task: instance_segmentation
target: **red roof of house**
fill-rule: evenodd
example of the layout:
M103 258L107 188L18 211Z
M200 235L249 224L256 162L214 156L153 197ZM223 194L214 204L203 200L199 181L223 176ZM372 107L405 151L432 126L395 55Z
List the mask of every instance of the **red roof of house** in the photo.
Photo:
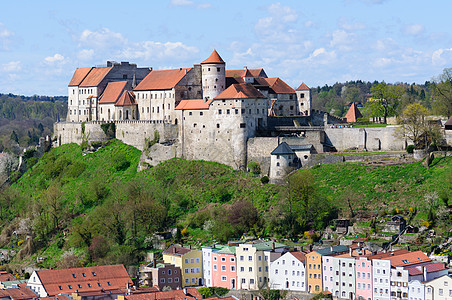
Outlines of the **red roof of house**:
M135 96L133 92L125 90L122 94L118 100L115 104L115 106L126 106L137 105L136 101L135 100Z
M245 70L245 71L242 77L254 77L251 73L246 67Z
M308 91L310 90L308 86L303 82L296 90L297 91L301 91L308 90Z
M265 73L263 70L263 68L257 68L253 69L246 68L242 69L230 69L225 71L226 78L227 77L244 77L245 70L246 70L251 73L252 77L266 77Z
M8 298L16 300L25 300L37 298L37 296L32 290L25 286L19 286L19 288L12 288L0 290L0 298Z
M177 245L172 245L167 249L163 251L163 254L173 255L180 256L184 255L192 250L187 248L181 247Z
M213 51L209 57L200 64L223 64L225 63L216 50L213 50Z
M268 85L274 92L279 94L290 93L295 93L295 90L278 77L273 77L275 78L265 78L265 80L268 84Z
M290 252L292 255L300 261L302 262L306 260L306 254L304 252L298 251L293 251L295 252Z
M184 289L167 291L161 291L149 293L144 293L128 295L125 296L125 299L130 300L164 300L168 299L175 300L200 300L203 298L196 288L188 288ZM186 293L183 292L186 290Z
M431 259L421 251L413 251L415 252L410 252L403 255L389 256L382 259L386 260L390 260L391 262L391 266L394 267L405 266L423 263L432 261L431 260Z
M238 99L259 98L267 98L259 92L252 84L248 83L244 83L242 84L233 84L230 86L216 97L214 98L217 99Z
M369 256L368 258L369 260L378 259L383 259L392 256L404 255L405 254L410 253L409 251L405 249L400 249L402 250L397 250L384 253L378 253L374 255Z
M178 68L180 69L160 70L154 70L149 73L134 89L135 91L150 90L159 90L170 89L174 88L191 68Z
M356 102L353 102L348 111L345 117L348 123L355 122L359 119L357 118L361 118L363 117L357 106Z
M68 86L78 86L85 78L88 74L93 68L91 67L87 68L77 68L73 75L73 76Z
M214 99L209 99L206 101L203 99L191 99L187 100L181 100L175 109L178 110L191 110L208 109L210 104L213 100Z
M119 98L123 92L127 84L127 81L121 81L117 82L109 82L101 96L99 98L99 103L103 104L104 103L116 103Z
M62 293L72 293L77 290L79 293L86 292L94 292L104 290L108 291L117 290L125 290L128 285L132 285L132 282L126 270L123 265L109 265L107 266L99 266L79 268L48 270L36 271L37 274L49 296L53 296Z
M7 271L3 271L1 272L0 273L0 282L7 281L11 281L16 280L16 277L15 276L11 274L6 272Z
M442 262L438 262L429 264L426 265L407 268L410 276L421 275L423 274L423 269L425 268L427 273L430 273L448 269Z
M101 68L93 68L87 75L80 84L79 86L82 87L94 87L98 85L105 77L110 71L113 67L103 67Z

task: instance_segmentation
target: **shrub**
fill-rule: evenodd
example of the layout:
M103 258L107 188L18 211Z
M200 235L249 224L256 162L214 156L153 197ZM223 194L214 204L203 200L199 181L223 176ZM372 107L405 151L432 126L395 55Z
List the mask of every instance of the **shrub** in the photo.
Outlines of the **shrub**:
M266 184L269 183L269 177L267 176L263 176L260 180L262 184Z
M203 297L204 298L208 298L212 296L213 295L213 291L208 287L201 287L203 288L199 288L198 291Z
M249 163L247 167L248 167L249 171L256 175L259 175L261 171L260 168L259 164L257 162L253 162L253 161Z
M408 145L406 149L407 153L412 154L414 152L415 146L413 145Z

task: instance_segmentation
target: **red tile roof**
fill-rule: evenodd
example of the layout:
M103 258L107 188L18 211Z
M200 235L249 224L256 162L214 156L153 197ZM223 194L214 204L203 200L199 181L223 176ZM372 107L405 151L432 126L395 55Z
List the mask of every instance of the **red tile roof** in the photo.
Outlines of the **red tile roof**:
M416 251L408 253L402 255L391 256L383 258L385 260L389 260L391 261L391 265L392 267L405 266L423 263L432 261L431 260L431 259L421 251Z
M203 298L196 288L186 288L186 289L166 291L155 292L149 293L144 293L128 295L125 296L125 299L130 300L170 300L168 299L175 300L200 300ZM186 290L186 293L183 292Z
M265 80L268 84L268 85L275 93L280 94L291 93L295 94L295 90L278 77L273 77L275 78L266 78Z
M126 106L137 105L136 101L135 100L135 96L133 92L125 90L122 94L119 99L115 104L115 106Z
M172 245L167 249L163 251L163 254L173 255L177 256L181 256L184 255L189 252L193 250L186 248L175 245Z
M302 262L306 260L306 254L304 252L298 251L294 251L296 252L290 252L292 255L300 261Z
M134 89L135 91L150 90L159 90L170 89L174 88L191 68L178 68L180 69L160 70L154 70L149 73Z
M205 99L190 99L188 100L181 100L175 109L178 110L190 110L207 109L210 107L209 106L213 99L209 99L206 101L203 100Z
M19 288L12 288L0 290L0 298L9 298L15 300L25 300L37 298L37 296L32 290L27 287L23 286L19 286Z
M358 108L356 102L353 102L348 111L345 117L348 123L355 122L359 119L357 118L361 118L363 117Z
M310 90L308 86L304 83L303 83L295 90L297 91L301 91L308 90L308 91Z
M254 77L248 69L246 68L244 73L242 77Z
M386 258L390 256L394 256L403 255L411 252L405 249L400 249L402 250L398 250L384 253L378 253L374 255L369 256L368 258L369 260L378 259L382 259Z
M110 71L113 67L104 67L100 68L93 68L83 80L80 84L79 86L82 87L94 87L99 85L99 84L105 77Z
M225 63L215 49L208 58L201 63L202 64L225 64Z
M86 292L94 292L104 290L108 291L117 290L125 290L128 284L132 286L132 282L123 265L110 265L106 266L100 266L79 268L48 270L36 271L39 278L49 296L53 296L62 293L72 293L77 290L79 293Z
M267 98L263 95L257 90L254 86L249 83L245 83L243 84L233 84L230 86L216 97L214 98L217 99L237 99L258 98Z
M6 272L7 271L4 271L0 272L0 282L6 281L10 281L17 280L15 276L11 274Z
M91 67L87 68L77 68L73 75L73 76L68 86L78 86L85 78L88 74L93 68Z
M121 81L117 82L109 82L101 96L99 98L99 103L103 104L104 103L116 103L119 98L123 92L127 84L127 81Z
M433 263L421 266L419 266L407 268L410 276L421 275L423 274L423 268L425 268L428 274L429 273L430 273L448 269L442 262L436 262L438 263Z
M243 77L244 71L245 73L245 68L243 69L230 69L225 71L226 78L227 77ZM252 77L268 77L265 75L265 71L264 73L263 68L258 68L252 69L246 68L247 71L251 73Z

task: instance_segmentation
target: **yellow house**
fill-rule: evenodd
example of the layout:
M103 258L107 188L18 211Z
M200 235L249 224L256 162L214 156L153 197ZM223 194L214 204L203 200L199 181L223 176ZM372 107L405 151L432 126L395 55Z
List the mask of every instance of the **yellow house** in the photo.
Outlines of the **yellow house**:
M167 249L163 253L163 257L164 263L168 263L173 264L177 267L180 267L182 274L182 287L193 286L198 286L203 285L202 254L201 250L185 248L175 245L173 245Z

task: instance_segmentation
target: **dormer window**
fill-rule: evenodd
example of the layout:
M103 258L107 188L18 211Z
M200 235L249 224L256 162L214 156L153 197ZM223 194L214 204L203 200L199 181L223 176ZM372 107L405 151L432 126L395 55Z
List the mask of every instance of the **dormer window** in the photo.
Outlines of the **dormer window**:
M91 273L93 274L91 275L96 276L96 273L94 272Z
M76 278L76 275L74 274L72 274L73 278Z

